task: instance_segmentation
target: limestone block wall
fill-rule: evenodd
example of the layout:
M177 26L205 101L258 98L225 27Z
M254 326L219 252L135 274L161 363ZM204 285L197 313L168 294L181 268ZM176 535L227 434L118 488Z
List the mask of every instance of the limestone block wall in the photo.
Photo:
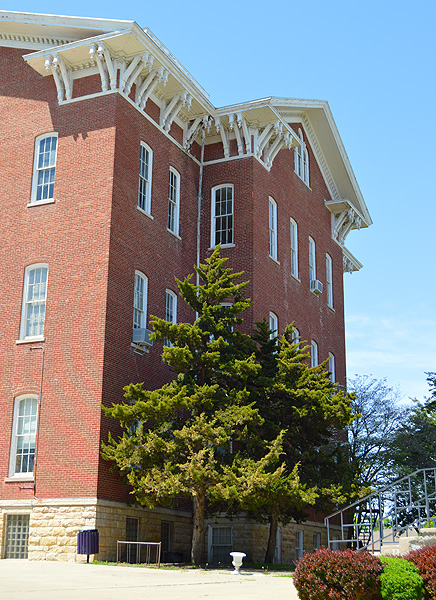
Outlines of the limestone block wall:
M160 541L161 533L161 521L173 522L173 551L182 553L184 559L189 561L192 531L192 517L190 512L164 509L150 510L117 502L92 499L52 499L10 503L0 502L0 541L1 557L4 557L6 514L29 514L28 560L48 560L86 562L86 555L77 555L77 534L82 529L99 529L99 554L90 556L91 563L93 559L115 561L117 540L126 540L126 516L139 519L139 541Z

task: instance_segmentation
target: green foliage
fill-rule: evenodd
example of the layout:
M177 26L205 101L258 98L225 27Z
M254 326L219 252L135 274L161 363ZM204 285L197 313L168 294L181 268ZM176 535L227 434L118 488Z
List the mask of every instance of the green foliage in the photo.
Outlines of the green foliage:
M194 528L191 557L196 564L202 560L204 517L208 502L236 498L235 481L229 479L233 469L240 469L243 450L255 446L262 420L250 397L246 382L255 378L261 367L256 363L250 338L236 328L243 322L239 314L252 304L243 297L246 284L235 281L242 275L224 267L227 259L222 259L217 248L205 264L196 269L202 285L193 285L190 277L178 283L181 297L199 314L194 323L173 324L152 316L153 338L162 341L168 339L172 345L164 347L162 359L178 374L177 379L157 390L144 390L141 384L131 384L125 388L125 403L104 409L107 416L118 419L124 430L122 437L116 440L111 437L101 450L104 458L113 461L132 487L135 498L145 506L170 505L180 496L192 499L194 506ZM262 460L256 473L261 478L263 469L274 472L278 467L272 464L281 454L280 440L276 442L269 460ZM232 452L232 444L242 449L239 454ZM221 306L224 300L232 300L231 306Z
M383 566L380 559L365 551L356 552L349 549L342 551L333 551L324 547L311 554L306 554L297 564L293 580L299 596L300 600L380 600L380 576L383 570Z
M384 600L422 600L424 597L423 581L416 567L405 559L394 557L382 557L381 559L384 566L383 572L380 576L381 586L381 595Z

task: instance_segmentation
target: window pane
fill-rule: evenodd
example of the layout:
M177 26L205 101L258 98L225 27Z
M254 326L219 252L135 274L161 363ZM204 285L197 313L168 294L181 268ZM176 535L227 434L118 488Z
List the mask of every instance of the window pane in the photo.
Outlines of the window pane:
M231 244L233 241L233 191L231 187L226 187L215 190L215 245L222 244Z

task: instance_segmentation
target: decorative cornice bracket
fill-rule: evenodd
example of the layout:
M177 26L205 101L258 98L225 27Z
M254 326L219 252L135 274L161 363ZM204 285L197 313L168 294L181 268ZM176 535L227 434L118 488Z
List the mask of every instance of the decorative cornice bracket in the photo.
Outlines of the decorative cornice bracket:
M51 72L53 76L57 90L58 102L61 103L64 99L69 101L72 97L73 85L73 81L70 68L68 69L63 59L57 54L46 56L45 63L45 68L47 72Z

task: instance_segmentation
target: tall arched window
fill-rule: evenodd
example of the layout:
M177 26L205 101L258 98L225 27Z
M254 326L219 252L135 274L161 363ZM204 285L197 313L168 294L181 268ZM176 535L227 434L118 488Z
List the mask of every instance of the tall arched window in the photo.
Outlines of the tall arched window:
M298 279L299 275L298 264L298 227L296 222L292 217L290 220L290 236L291 258L291 275Z
M233 231L234 227L233 216L234 212L233 195L233 185L225 184L212 189L211 225L211 247L219 245L223 246L233 244Z
M21 324L20 335L20 339L42 338L44 331L47 287L48 264L36 264L28 266L25 270Z
M54 188L58 137L57 133L52 132L37 137L35 141L35 150L31 200L31 204L36 203L41 203L52 202L54 198Z
M151 215L151 197L152 175L152 171L153 153L150 147L141 141L140 148L139 182L138 195L138 208L149 215Z
M33 473L35 457L35 452L37 428L37 419L38 403L37 396L33 395L24 395L16 398L14 408L13 432L12 436L11 445L9 477L22 477Z
M174 168L170 167L169 172L169 189L168 212L168 230L177 235L179 235L179 224L180 202L180 175Z
M298 136L300 140L300 146L294 147L294 169L296 174L309 186L309 160L308 153L301 128L298 131Z
M275 260L277 260L277 204L274 199L270 197L269 200L269 256Z
M177 321L177 295L171 290L167 289L165 299L165 320L175 325ZM172 347L172 344L166 337L163 344L169 347Z
M135 270L134 304L133 309L133 329L146 328L147 310L148 279L144 274Z

